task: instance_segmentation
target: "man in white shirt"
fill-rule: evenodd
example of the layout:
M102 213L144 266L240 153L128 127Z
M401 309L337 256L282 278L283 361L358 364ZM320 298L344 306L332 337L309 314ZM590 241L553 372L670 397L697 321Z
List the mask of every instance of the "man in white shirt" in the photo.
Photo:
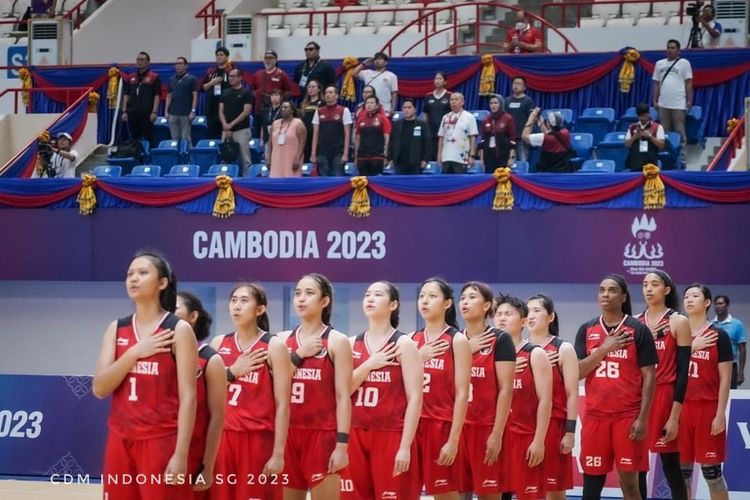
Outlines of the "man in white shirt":
M353 71L353 76L364 82L364 85L370 85L375 90L375 94L378 98L383 109L386 114L390 115L395 107L397 99L398 85L398 80L395 74L386 70L388 56L382 52L377 52L372 59L368 59L356 67ZM370 63L374 63L375 69L365 69Z
M466 173L467 168L476 158L476 145L478 130L475 117L470 113L464 110L464 95L458 92L453 92L450 98L451 111L443 116L438 134L439 138L437 160L442 166L442 172L446 174L455 173Z
M32 174L31 178L52 178L56 177L69 178L75 177L75 165L79 155L77 151L71 149L72 141L72 136L66 132L60 132L57 137L57 147L51 146L52 154L46 167L41 170L37 167Z
M653 105L658 108L659 119L666 132L674 131L680 133L683 159L684 158L686 138L685 127L686 116L693 103L693 73L689 61L680 57L680 42L671 38L667 43L667 57L658 61L655 66L653 77Z

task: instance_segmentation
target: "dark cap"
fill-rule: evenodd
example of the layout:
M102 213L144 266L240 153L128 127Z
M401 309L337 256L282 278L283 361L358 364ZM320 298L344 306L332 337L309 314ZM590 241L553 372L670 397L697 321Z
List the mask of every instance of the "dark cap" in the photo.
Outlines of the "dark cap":
M377 52L376 54L375 52L373 59L383 58L386 62L389 58L388 55L383 52Z
M648 104L644 103L639 103L636 107L635 109L636 115L640 116L641 115L646 113L650 113L650 108Z
M278 58L277 52L271 49L269 49L265 51L264 56L273 56L274 58Z
M220 46L222 47L218 47L215 51L215 55L218 55L219 53L223 53L224 55L228 57L229 55L229 51L226 47Z

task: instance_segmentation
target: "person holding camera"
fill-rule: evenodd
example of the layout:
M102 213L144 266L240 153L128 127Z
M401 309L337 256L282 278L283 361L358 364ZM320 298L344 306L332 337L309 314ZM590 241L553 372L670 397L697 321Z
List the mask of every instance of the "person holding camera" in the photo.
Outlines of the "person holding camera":
M574 154L571 144L570 134L568 130L563 128L564 120L561 112L550 112L545 121L541 115L541 109L537 106L530 114L522 132L522 140L531 146L540 147L540 158L535 168L536 172L562 173L573 171L570 161ZM535 122L542 133L532 133Z
M39 151L40 161L32 174L31 178L53 178L57 177L66 178L71 178L75 177L75 164L80 154L76 151L71 149L72 143L72 136L66 132L60 132L57 137L56 145L48 143L43 143L39 145Z
M715 13L715 8L711 5L705 5L701 11L700 15L696 14L693 18L694 27L698 29L700 35L698 38L698 48L710 48L717 47L720 41L720 37L723 29L720 23L714 21Z
M638 121L630 125L627 132L624 144L630 151L626 164L631 171L642 171L643 166L650 163L656 165L659 151L663 150L665 146L665 136L664 128L658 123L653 121L650 112L649 106L645 103L640 103L636 108L636 112L638 116Z

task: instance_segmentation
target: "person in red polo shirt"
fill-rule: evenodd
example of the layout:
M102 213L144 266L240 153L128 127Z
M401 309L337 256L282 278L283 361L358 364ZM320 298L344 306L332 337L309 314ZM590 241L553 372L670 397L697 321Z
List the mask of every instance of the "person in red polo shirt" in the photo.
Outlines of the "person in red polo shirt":
M272 90L277 89L281 91L282 100L287 99L292 91L292 82L289 75L277 66L278 58L277 53L273 50L268 49L264 55L264 67L253 74L253 88L258 100L255 107L255 117L253 131L253 137L261 137L262 117L272 108L271 97Z
M515 28L507 31L505 40L503 46L503 51L511 53L525 53L540 52L542 49L542 38L540 32L527 21L526 13L520 10L516 12L516 21Z

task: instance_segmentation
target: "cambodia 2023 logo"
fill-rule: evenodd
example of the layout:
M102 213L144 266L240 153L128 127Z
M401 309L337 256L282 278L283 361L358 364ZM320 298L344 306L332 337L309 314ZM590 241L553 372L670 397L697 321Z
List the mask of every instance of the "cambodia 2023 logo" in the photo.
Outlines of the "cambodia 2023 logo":
M657 225L654 217L649 217L644 213L640 218L635 217L631 226L631 232L633 239L625 245L623 253L623 266L628 274L639 276L645 275L654 270L662 269L664 266L664 250L661 244L655 240L654 236L657 229Z

